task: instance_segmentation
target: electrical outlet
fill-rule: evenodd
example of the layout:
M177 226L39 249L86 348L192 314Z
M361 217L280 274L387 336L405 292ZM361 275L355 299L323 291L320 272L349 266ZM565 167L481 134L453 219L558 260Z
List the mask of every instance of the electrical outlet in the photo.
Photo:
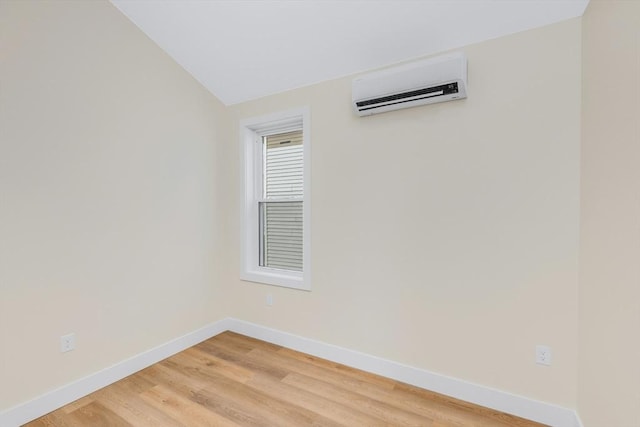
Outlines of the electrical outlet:
M273 306L274 301L273 299L273 295L271 294L267 294L266 301L267 306Z
M551 351L550 347L542 345L537 345L536 348L536 363L542 365L550 366L551 364Z
M64 335L60 337L60 352L66 352L71 351L75 349L75 335L76 334L72 333L70 334Z

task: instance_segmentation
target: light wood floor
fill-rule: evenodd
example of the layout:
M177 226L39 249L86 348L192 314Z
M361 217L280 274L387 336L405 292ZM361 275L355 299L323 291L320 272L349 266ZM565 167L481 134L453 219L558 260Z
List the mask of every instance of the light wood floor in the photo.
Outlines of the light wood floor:
M541 425L434 393L278 346L230 332L225 332L25 425L30 427L49 426L92 426L189 426L258 426L281 427L325 426L371 427L384 426L457 427L532 427Z

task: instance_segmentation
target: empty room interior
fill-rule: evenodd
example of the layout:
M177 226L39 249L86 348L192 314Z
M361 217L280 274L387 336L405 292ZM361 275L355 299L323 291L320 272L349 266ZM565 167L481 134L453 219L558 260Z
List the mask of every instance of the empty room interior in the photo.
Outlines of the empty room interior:
M640 0L388 1L142 1L0 0L0 427L27 425L397 426L454 427L471 426L640 427Z

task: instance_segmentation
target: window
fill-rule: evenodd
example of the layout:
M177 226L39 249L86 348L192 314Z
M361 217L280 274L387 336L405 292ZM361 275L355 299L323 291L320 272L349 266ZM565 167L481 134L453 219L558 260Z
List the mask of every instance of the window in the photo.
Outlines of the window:
M243 184L242 255L241 278L245 280L300 289L310 290L310 259L309 255L310 229L309 215L310 211L309 177L310 153L308 125L309 109L303 109L242 121L240 131L243 156Z

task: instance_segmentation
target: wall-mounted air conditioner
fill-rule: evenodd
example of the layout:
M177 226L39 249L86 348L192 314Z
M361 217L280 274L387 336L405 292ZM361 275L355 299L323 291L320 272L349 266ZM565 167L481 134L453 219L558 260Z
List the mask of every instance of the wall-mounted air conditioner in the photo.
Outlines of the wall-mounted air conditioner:
M352 85L352 100L356 115L363 116L422 105L460 99L467 97L467 61L464 53L453 53L411 63L367 74L354 79Z

